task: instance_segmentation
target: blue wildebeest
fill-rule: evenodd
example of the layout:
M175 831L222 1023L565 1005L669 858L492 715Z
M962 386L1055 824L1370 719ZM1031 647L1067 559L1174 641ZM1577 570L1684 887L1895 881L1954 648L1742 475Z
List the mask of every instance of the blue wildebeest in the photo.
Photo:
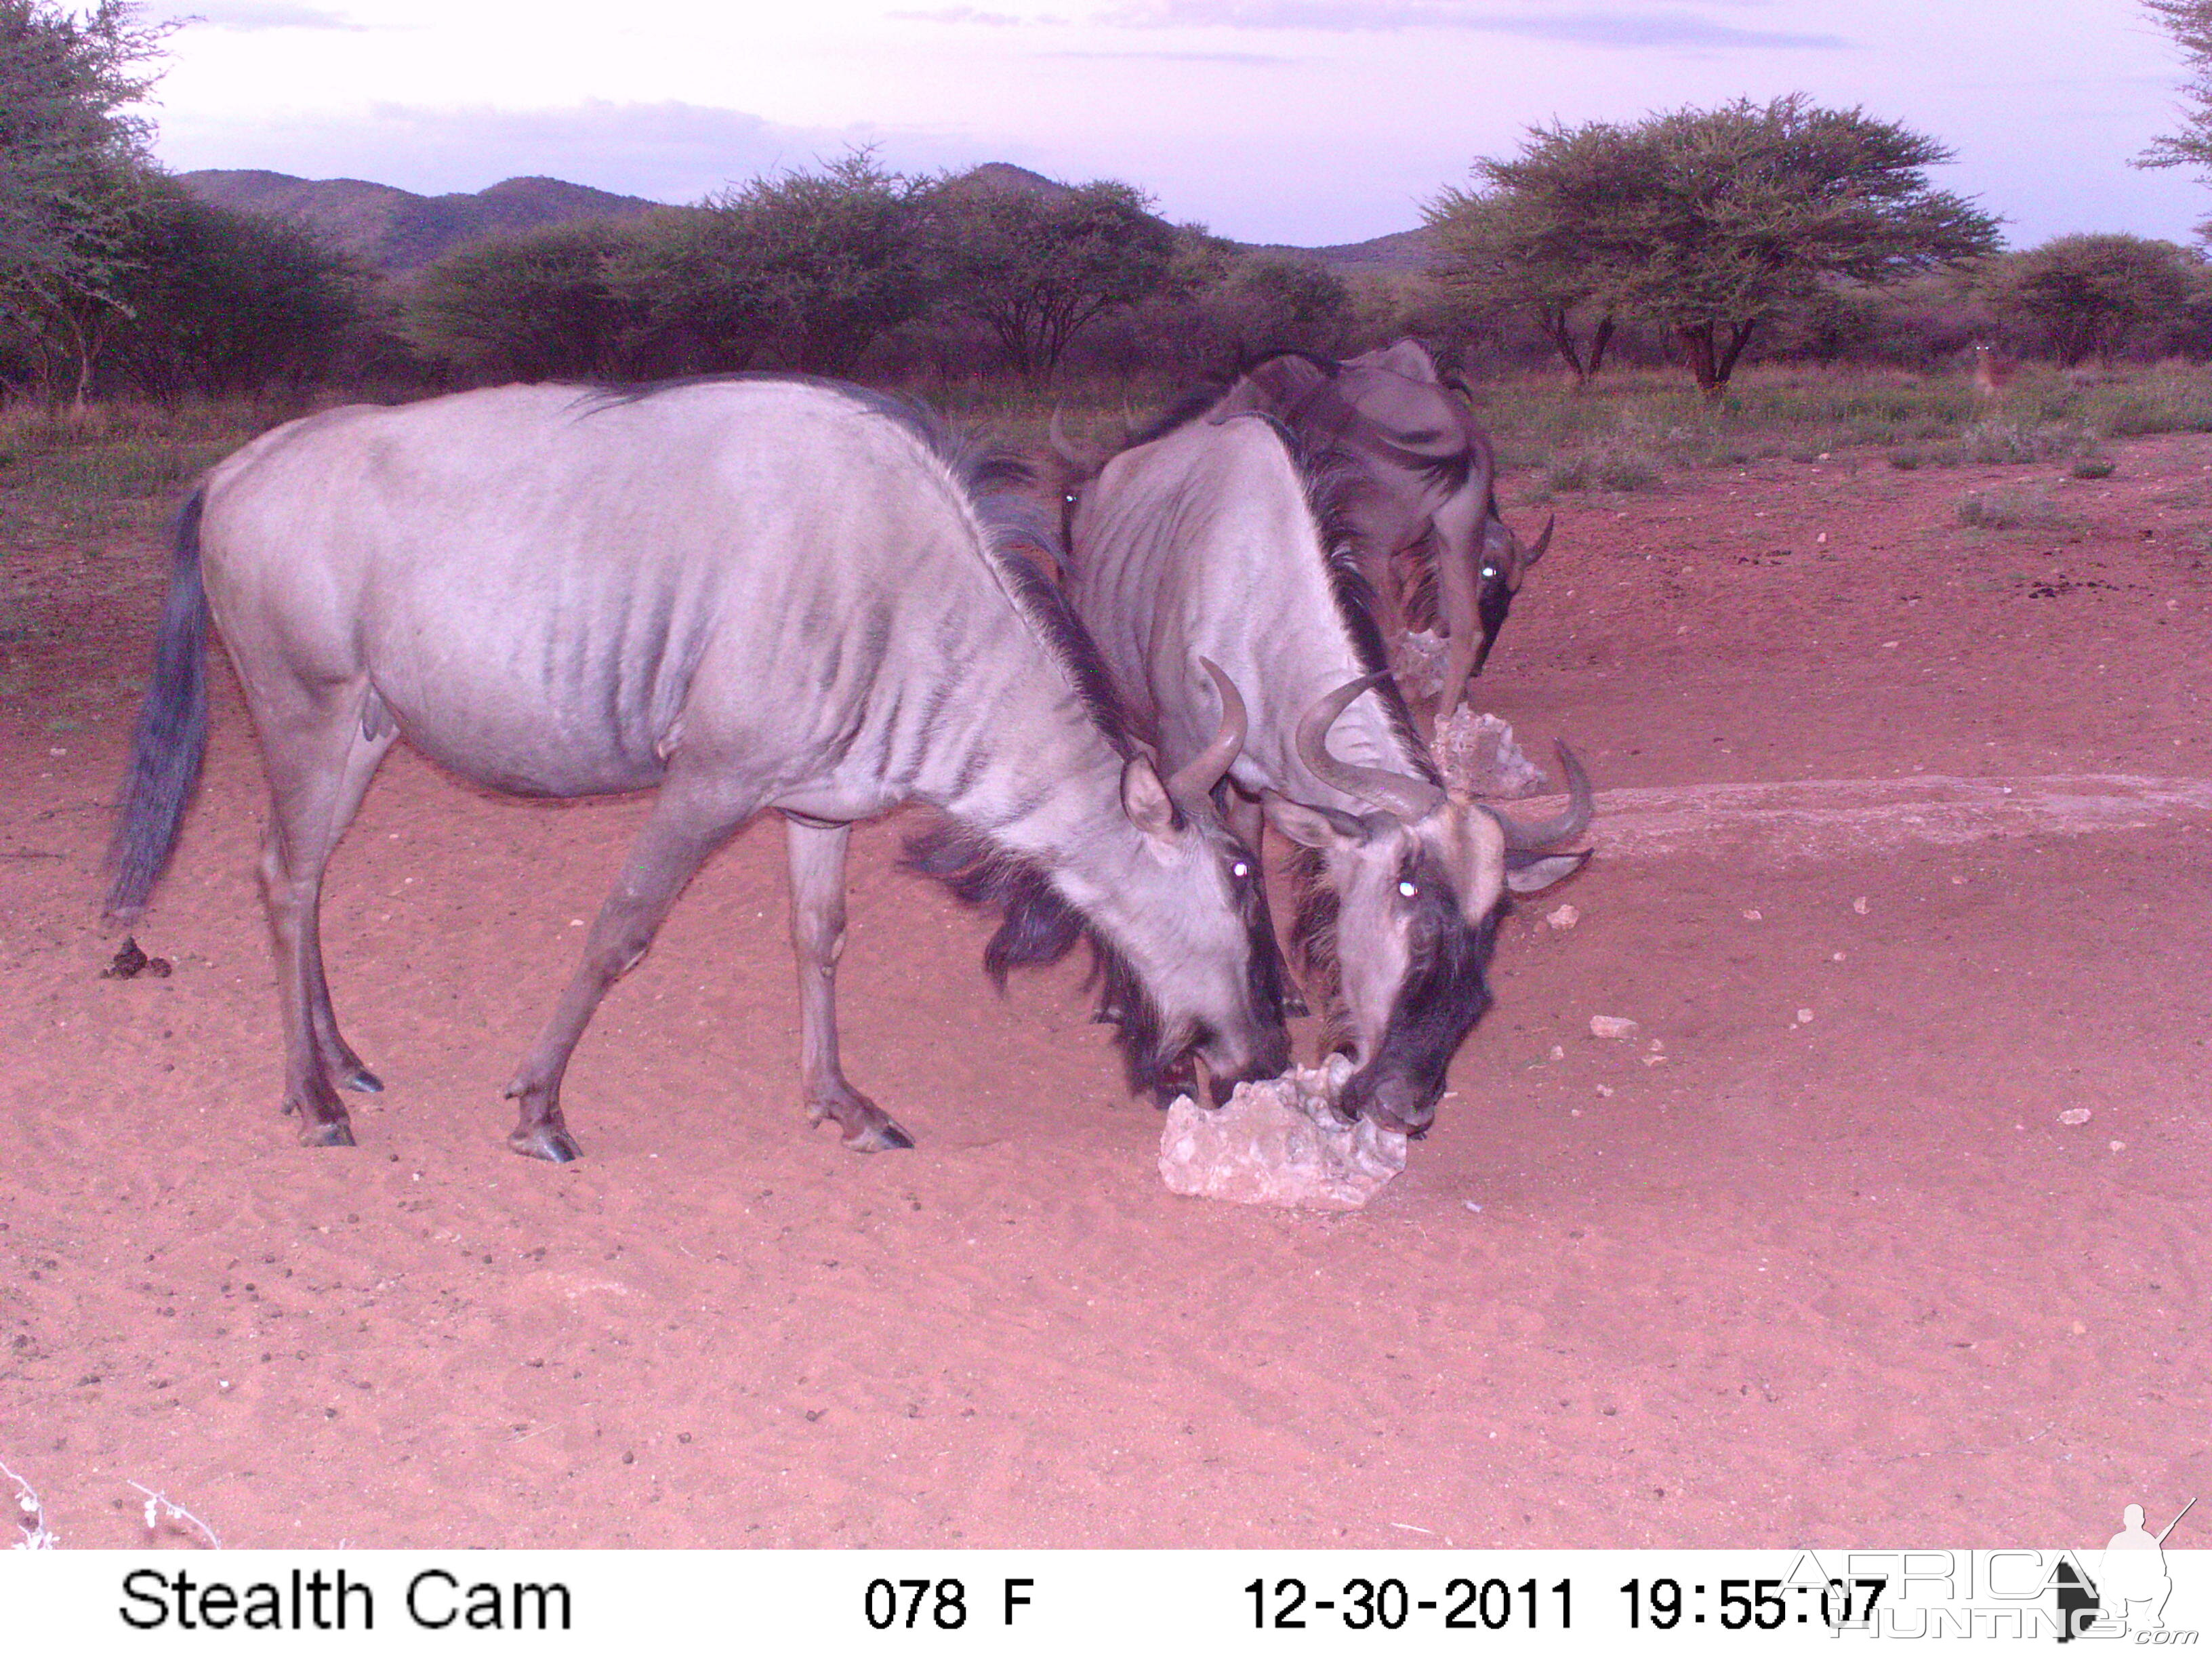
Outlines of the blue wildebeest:
M111 914L136 915L170 855L204 744L204 633L210 614L240 676L274 798L260 865L284 1020L286 1099L308 1145L352 1144L337 1086L381 1086L338 1033L323 970L317 920L325 864L396 738L471 780L512 793L567 798L657 787L655 805L588 935L582 963L507 1091L520 1103L514 1149L557 1162L577 1155L558 1098L568 1057L605 992L638 960L700 863L763 808L786 817L807 1108L860 1151L912 1145L899 1126L844 1079L837 1053L833 980L844 936L843 866L851 824L913 799L935 804L1058 907L1058 926L1087 931L1144 1018L1123 1027L1134 1075L1165 1070L1194 1045L1217 1076L1273 1075L1288 1058L1279 1010L1259 994L1275 953L1232 866L1243 857L1203 803L1237 734L1218 733L1199 771L1163 780L1130 746L1093 645L1018 549L1025 526L994 474L916 411L848 386L768 376L608 392L540 386L471 392L398 409L342 408L270 432L214 470L188 501L115 849Z
M1416 341L1403 340L1341 362L1298 352L1279 353L1253 363L1228 386L1201 387L1136 436L1137 442L1180 426L1200 410L1217 419L1250 410L1273 415L1293 432L1302 452L1320 465L1346 464L1358 482L1340 490L1340 514L1378 605L1377 621L1387 641L1415 626L1436 625L1448 637L1437 717L1450 714L1463 696L1467 680L1482 670L1528 572L1548 549L1553 525L1527 544L1505 525L1496 506L1493 447L1473 413L1464 382L1441 374L1429 351ZM1054 430L1055 447L1077 478L1066 493L1080 495L1080 478L1092 470Z
M1154 738L1164 765L1198 752L1219 720L1220 690L1234 684L1249 709L1247 739L1227 774L1231 817L1255 846L1259 813L1299 848L1297 939L1314 990L1329 1000L1330 1043L1348 1048L1356 1064L1340 1109L1414 1133L1431 1123L1450 1059L1491 1000L1486 975L1505 892L1540 890L1578 868L1589 854L1551 852L1586 829L1593 809L1587 778L1561 744L1571 800L1553 820L1532 824L1445 790L1388 673L1364 580L1333 518L1330 478L1310 477L1273 416L1193 416L1176 428L1121 451L1079 495L1066 555L1070 600L1096 639L1139 732ZM1195 672L1201 657L1226 678Z

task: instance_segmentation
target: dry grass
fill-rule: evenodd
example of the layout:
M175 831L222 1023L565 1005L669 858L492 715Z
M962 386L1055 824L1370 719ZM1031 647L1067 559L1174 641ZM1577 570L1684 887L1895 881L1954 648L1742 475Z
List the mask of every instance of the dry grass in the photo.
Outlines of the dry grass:
M2045 488L2032 484L1968 492L1956 506L1957 520L1962 526L1989 530L2048 529L2063 522L2064 514Z

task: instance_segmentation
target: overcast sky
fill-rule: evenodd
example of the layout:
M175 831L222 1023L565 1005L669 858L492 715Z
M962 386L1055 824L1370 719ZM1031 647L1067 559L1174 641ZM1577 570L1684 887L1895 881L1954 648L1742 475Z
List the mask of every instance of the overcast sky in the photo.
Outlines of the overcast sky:
M2015 246L2073 231L2120 230L2181 239L2212 210L2212 191L2180 172L2141 173L2126 161L2173 122L2179 59L2132 0L780 0L775 6L639 0L199 0L166 8L198 18L176 33L156 114L167 164L366 179L426 192L475 190L514 174L544 174L663 201L690 201L730 181L811 163L864 141L908 171L1006 160L1066 180L1121 177L1153 193L1161 213L1247 240L1316 245L1356 240L1418 224L1420 204L1484 154L1510 154L1529 123L1632 118L1654 109L1795 92L1904 122L1954 147L1959 161L1938 176L2004 217Z

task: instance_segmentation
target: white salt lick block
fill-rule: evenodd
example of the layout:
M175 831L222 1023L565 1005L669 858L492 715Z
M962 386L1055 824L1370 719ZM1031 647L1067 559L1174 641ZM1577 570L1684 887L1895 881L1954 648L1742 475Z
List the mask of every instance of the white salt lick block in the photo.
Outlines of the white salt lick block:
M1353 1068L1339 1054L1318 1070L1297 1066L1279 1079L1238 1085L1228 1103L1211 1110L1182 1096L1171 1103L1164 1128L1158 1162L1163 1181L1172 1192L1235 1202L1338 1212L1360 1209L1406 1165L1407 1139L1364 1118L1349 1126L1338 1121L1332 1106Z

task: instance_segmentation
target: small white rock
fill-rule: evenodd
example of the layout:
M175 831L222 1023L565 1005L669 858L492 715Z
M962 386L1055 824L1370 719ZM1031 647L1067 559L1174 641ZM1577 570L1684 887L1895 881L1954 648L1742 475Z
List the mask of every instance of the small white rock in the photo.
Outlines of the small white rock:
M2068 1109L2060 1113L2057 1121L2063 1124L2071 1127L2077 1127L2089 1121L2093 1115L2091 1109L2077 1108Z
M1755 908L1746 908L1741 913L1743 919L1747 921L1756 922L1763 920L1761 910Z
M1589 1029L1593 1036L1601 1039L1614 1040L1633 1038L1640 1029L1638 1022L1632 1018L1603 1015L1593 1015L1589 1021Z
M1863 915L1869 913L1869 902L1868 898L1863 896L1854 899L1852 908L1855 913Z
M1563 1060L1566 1055L1563 1046L1555 1044L1550 1050L1550 1059L1554 1061Z
M2109 1142L2109 1147L2111 1152L2116 1154L2125 1150L2126 1145L2124 1141L2114 1139Z
M1796 1011L1796 1024L1804 1024L1812 1023L1814 1018L1814 1011L1807 1007L1801 1007Z
M1565 931L1573 928L1579 921L1580 913L1577 907L1570 903L1562 904L1547 915L1546 921L1553 930Z

